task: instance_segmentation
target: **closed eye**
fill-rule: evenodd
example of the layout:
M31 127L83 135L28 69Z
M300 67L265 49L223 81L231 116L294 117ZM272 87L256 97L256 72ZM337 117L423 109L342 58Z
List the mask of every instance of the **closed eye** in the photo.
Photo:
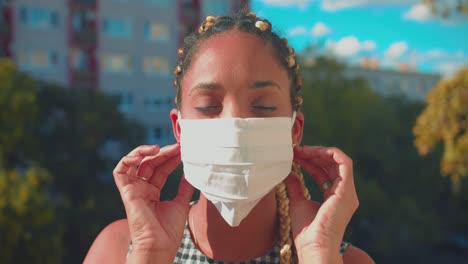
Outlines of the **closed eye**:
M199 107L195 107L198 111L203 112L209 112L214 111L220 109L221 106L218 106L214 105L212 106L207 106Z
M254 109L262 111L272 112L276 110L278 108L274 106L253 106Z

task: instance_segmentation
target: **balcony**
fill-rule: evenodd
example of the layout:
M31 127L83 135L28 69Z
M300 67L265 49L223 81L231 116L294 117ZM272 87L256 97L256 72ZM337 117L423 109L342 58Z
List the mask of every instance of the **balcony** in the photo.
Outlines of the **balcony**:
M96 31L93 29L87 29L83 30L77 31L72 31L71 35L71 39L72 43L74 46L87 47L94 47L96 44Z

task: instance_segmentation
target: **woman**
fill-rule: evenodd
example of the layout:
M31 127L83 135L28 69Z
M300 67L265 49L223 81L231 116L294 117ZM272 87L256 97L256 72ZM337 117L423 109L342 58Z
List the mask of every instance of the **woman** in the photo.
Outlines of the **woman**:
M301 82L294 52L283 39L273 32L269 22L250 13L231 17L208 17L199 30L186 38L184 47L178 50L179 60L175 71L176 103L178 107L170 112L176 144L164 147L152 146L140 146L121 159L114 171L114 177L125 207L127 218L110 224L98 236L86 256L85 263L334 263L373 263L372 259L363 251L342 241L346 227L358 206L358 201L353 181L352 160L338 149L313 146L300 146L305 118L299 110L303 100L299 94ZM172 201L159 201L160 192L168 176L183 161L185 175L180 182L178 194ZM324 200L322 204L311 201L299 165L311 174L323 192ZM190 205L194 186L201 190L200 200Z

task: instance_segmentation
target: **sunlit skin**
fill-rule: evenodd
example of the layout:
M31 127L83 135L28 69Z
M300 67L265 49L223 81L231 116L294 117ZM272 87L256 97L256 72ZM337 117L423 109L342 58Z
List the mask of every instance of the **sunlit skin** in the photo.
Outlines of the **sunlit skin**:
M166 147L140 146L123 158L114 170L114 177L127 213L127 218L112 223L99 234L86 256L85 263L172 263L181 241L184 226L187 222L200 250L209 257L224 261L239 261L253 259L266 253L279 238L276 201L274 191L265 196L238 227L230 227L221 217L213 205L202 195L197 203L190 208L189 203L194 189L183 177L181 181L178 194L172 201L159 202L159 194L168 176L180 163L180 147L178 143ZM182 118L193 119L236 117L293 117L289 90L291 81L269 45L254 35L235 30L231 30L211 37L201 42L182 81L182 101L180 106ZM373 263L372 259L363 251L353 246L349 247L342 258L339 254L339 246L345 229L358 205L353 178L351 159L338 149L309 146L294 147L294 160L313 176L318 185L333 179L334 185L323 194L325 201L323 205L304 199L298 177L291 173L286 180L290 201L291 226L300 263ZM300 144L304 123L304 116L298 111L290 134L294 143ZM173 109L170 114L175 138L179 141L178 109ZM126 260L129 240L133 240L134 250ZM139 180L136 176L146 177L148 181Z

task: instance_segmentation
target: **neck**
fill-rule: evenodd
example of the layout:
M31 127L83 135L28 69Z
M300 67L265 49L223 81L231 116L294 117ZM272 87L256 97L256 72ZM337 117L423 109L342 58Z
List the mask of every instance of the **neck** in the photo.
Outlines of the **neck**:
M189 222L190 228L195 242L200 251L210 258L221 261L230 262L236 262L249 260L263 255L272 248L277 240L278 234L277 213L275 191L273 190L263 198L259 202L251 211L247 217L236 227L232 227L227 224L221 216L214 205L201 194L198 202L190 209Z

